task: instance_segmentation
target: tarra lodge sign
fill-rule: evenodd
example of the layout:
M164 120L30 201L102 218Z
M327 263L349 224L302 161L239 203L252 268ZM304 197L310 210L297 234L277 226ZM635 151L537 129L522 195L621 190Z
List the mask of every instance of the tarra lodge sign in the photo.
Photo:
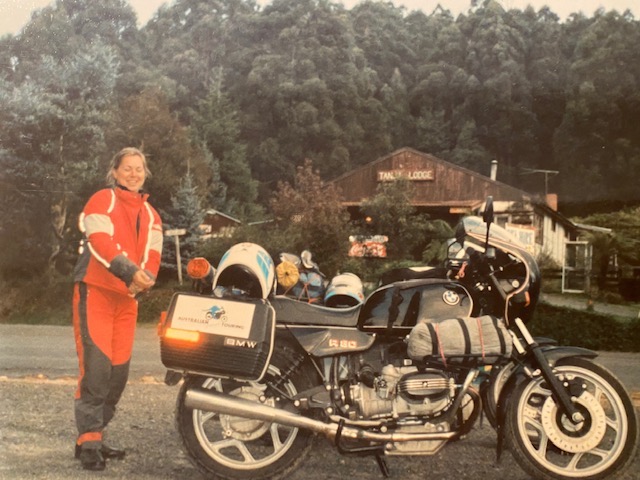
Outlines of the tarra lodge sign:
M377 178L378 182L386 182L395 180L399 178L404 178L410 181L433 181L435 177L433 170L386 170L386 171L377 171Z

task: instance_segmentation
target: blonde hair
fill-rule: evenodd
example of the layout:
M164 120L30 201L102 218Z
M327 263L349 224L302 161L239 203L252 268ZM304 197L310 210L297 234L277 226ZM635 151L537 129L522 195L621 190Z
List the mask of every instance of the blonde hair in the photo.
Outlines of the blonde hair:
M145 172L145 177L149 178L151 175L146 158L142 151L134 147L125 147L113 156L109 165L106 177L106 184L111 187L117 186L113 175L113 171L117 170L119 167L123 158L127 156L137 156L141 158Z

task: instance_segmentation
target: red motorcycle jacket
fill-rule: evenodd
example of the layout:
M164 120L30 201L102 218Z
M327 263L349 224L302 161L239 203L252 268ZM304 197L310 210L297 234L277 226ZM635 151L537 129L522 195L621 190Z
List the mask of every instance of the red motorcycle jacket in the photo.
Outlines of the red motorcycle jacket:
M160 266L163 237L161 220L155 209L147 202L148 194L136 193L117 187L98 191L89 200L79 218L79 228L86 235L80 250L80 255L74 273L74 281L82 282L125 294L129 294L128 288L136 271L142 268L155 280Z

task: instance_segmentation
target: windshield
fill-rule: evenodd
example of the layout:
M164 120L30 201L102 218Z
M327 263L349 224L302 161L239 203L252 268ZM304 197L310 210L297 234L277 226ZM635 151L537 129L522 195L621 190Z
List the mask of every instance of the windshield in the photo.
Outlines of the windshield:
M526 291L529 298L524 306L514 314L526 321L530 319L540 291L541 279L540 273L534 257L524 244L519 241L505 229L493 223L490 225L488 242L489 250L485 251L487 244L487 225L481 218L474 216L462 218L456 230L456 239L450 246L449 266L460 266L469 260L473 251L481 252L489 257L496 268L496 278L503 284L505 292L520 293Z
M462 219L458 227L464 230L463 236L470 235L477 237L486 238L487 225L480 217L470 216ZM495 245L495 241L497 240L501 243L511 244L524 251L525 247L512 235L503 228L493 222L490 228L490 243Z

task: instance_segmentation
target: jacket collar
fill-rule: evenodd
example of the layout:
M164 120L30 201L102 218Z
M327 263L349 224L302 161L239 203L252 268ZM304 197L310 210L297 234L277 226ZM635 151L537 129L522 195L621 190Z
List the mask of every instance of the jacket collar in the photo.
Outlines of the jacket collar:
M132 192L126 188L118 184L113 189L117 197L123 200L131 202L145 202L150 195L143 190L141 190L138 192Z

